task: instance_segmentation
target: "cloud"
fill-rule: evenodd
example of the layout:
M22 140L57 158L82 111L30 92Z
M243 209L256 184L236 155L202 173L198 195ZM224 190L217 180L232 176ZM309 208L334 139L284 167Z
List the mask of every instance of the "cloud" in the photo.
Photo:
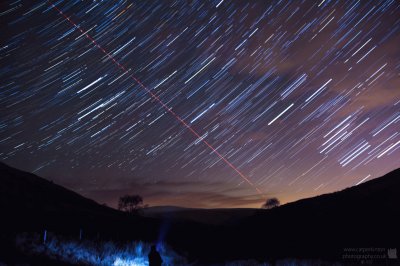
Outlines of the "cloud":
M147 183L141 184L132 182L124 187L119 187L100 189L92 189L81 191L82 195L93 199L101 203L105 203L110 206L116 207L118 198L122 195L129 194L140 194L144 199L145 203L151 206L166 205L170 205L186 207L209 208L244 207L259 207L266 200L255 194L251 195L245 194L246 189L239 187L234 191L225 191L226 185L222 182L209 182L179 181L173 180L171 181L165 180L155 183Z

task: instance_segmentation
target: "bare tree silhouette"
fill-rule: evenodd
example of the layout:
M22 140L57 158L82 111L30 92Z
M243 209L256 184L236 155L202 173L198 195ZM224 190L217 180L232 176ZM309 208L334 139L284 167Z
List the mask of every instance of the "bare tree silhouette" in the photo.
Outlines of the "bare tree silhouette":
M262 208L266 209L270 209L276 207L280 205L280 201L275 197L273 198L268 198L264 204L263 203Z
M119 198L118 207L119 210L124 211L128 213L135 213L139 210L144 207L143 203L143 199L141 196L137 195L124 195L126 196L122 196Z

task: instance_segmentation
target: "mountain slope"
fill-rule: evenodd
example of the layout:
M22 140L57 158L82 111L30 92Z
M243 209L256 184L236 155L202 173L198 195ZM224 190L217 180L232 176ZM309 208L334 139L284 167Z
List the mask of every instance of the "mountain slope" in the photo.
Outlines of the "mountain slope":
M99 204L59 185L30 173L19 170L0 163L0 208L2 216L2 223L4 226L0 227L0 232L4 230L8 232L40 231L44 229L67 233L76 232L82 229L88 235L92 234L95 235L100 232L104 235L119 235L123 231L127 238L138 239L156 238L156 228L158 228L158 221L151 218L132 216Z
M287 211L291 209L300 209L300 207L304 213L306 207L307 210L327 209L331 208L344 210L355 207L363 207L363 209L373 211L392 208L394 212L398 210L400 199L400 169L397 169L383 176L366 182L356 186L350 187L340 191L311 198L304 199L284 205L279 209Z
M247 219L237 230L244 233L237 237L244 241L268 241L263 248L254 244L252 252L260 254L268 249L276 255L282 255L286 252L300 256L311 256L316 254L337 257L342 256L345 247L378 247L387 248L399 246L400 242L400 168L381 177L341 191L301 200L270 210L259 210L256 215Z
M49 212L62 210L69 211L113 212L113 210L109 208L100 205L94 201L86 198L76 193L54 183L30 173L21 171L10 167L0 162L0 206L3 211L20 212L20 213L32 211L42 211Z
M255 214L244 219L237 224L231 224L215 227L208 231L195 234L188 228L171 228L169 234L171 242L175 242L175 246L182 246L194 253L194 257L212 258L216 260L249 258L278 258L297 257L310 258L341 259L345 253L344 248L380 247L384 249L400 247L400 168L381 177L341 191L301 200L269 210L257 210Z

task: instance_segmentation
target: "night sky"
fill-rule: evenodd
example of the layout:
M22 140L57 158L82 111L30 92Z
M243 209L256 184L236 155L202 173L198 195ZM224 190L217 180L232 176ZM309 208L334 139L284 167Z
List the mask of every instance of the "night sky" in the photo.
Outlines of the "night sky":
M190 207L260 207L266 197L277 197L283 202L339 190L380 176L400 166L400 2L395 0L383 1L265 1L54 1L16 1L2 1L0 8L0 160L12 166L35 173L96 200L114 206L119 196L129 193L142 195L146 203L153 205L176 205Z

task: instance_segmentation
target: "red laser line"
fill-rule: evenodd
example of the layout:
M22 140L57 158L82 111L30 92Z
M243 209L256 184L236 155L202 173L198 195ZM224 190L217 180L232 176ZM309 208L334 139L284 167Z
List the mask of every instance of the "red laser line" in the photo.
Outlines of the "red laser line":
M200 140L206 145L222 160L238 174L245 181L252 187L262 196L262 192L236 167L221 154L210 144L198 133L184 120L178 115L169 107L156 95L149 89L138 79L135 76L131 75L129 76L141 87L166 110L171 114L192 133L196 138ZM57 12L63 16L66 20L83 34L98 48L122 70L126 73L128 72L124 66L120 63L112 56L101 46L97 42L94 38L93 38L87 33L79 26L73 21L63 12L56 6L50 1L47 1Z

